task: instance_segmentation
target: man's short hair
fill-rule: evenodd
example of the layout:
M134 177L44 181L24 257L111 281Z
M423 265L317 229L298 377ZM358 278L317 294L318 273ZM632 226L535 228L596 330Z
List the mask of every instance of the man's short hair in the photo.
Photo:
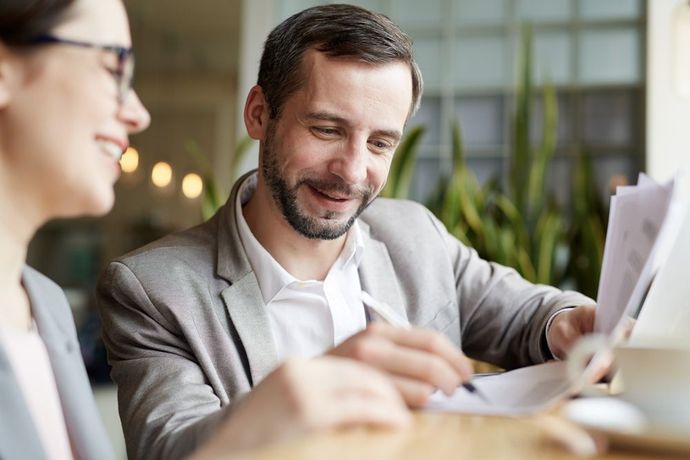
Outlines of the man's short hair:
M360 7L342 4L331 4L309 8L293 15L277 26L269 35L265 43L259 69L258 84L262 88L269 107L270 119L278 118L285 100L293 93L299 89L305 80L302 70L303 57L306 51L313 49L332 57L350 57L372 64L383 64L395 62L402 62L409 65L412 79L412 101L408 117L412 116L419 106L423 87L421 72L413 57L412 50L412 39L386 16Z

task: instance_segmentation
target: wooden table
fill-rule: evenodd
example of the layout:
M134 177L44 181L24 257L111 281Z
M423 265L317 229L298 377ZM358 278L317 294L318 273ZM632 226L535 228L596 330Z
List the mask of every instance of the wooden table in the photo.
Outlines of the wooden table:
M439 459L554 460L580 458L557 441L558 435L572 426L557 415L547 414L518 418L419 412L414 415L414 423L410 428L400 431L356 429L311 435L299 440L248 454L242 458L261 460L314 460L349 459L400 460L413 459L434 460ZM614 448L606 453L595 457L609 460L689 458L679 456L644 453Z

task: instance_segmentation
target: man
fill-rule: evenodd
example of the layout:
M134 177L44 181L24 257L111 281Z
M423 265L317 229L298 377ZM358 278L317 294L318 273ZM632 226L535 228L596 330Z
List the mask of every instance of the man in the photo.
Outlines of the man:
M249 135L260 141L259 169L237 181L225 206L209 222L151 244L112 263L101 279L99 294L105 340L119 391L120 409L130 454L178 456L207 436L240 395L248 391L287 356L337 355L361 360L387 373L410 406L422 406L435 387L450 393L472 373L465 354L511 368L563 357L575 338L592 329L593 302L582 295L527 283L514 270L481 260L476 253L453 238L424 206L404 201L375 199L386 181L392 157L422 94L422 78L412 56L410 39L386 17L353 6L331 5L308 9L286 20L269 34L261 62L258 83L247 96L244 117ZM408 330L370 321L378 316L365 308L362 298L390 305L390 315L418 327Z

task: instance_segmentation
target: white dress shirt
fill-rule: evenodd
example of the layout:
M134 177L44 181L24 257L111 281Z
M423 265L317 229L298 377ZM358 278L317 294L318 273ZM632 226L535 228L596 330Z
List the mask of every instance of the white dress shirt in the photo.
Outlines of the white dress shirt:
M289 356L312 357L321 354L366 327L365 311L360 296L361 290L358 269L364 250L363 240L360 229L356 221L348 232L343 249L323 280L299 280L284 269L258 241L252 233L242 213L242 205L246 204L256 190L257 175L253 174L244 181L237 195L236 217L241 241L258 282L267 311L278 358L282 361Z

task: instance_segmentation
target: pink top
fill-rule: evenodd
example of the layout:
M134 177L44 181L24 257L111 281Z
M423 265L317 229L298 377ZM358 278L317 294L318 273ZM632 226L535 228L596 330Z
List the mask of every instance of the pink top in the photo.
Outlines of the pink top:
M0 327L0 343L8 357L19 385L23 393L45 453L48 459L55 460L70 460L74 458L72 453L59 397L52 369L44 342L41 338L34 323L30 331L25 332L14 329Z

